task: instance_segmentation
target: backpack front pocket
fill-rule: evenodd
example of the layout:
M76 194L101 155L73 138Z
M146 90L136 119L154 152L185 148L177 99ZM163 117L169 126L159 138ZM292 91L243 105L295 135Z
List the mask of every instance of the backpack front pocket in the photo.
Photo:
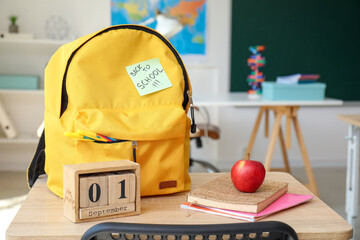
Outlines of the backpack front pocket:
M83 141L79 140L75 142L75 156L78 162L96 162L120 160L123 159L133 160L136 155L136 162L140 164L141 180L141 196L149 195L166 194L186 190L190 188L190 180L188 175L189 159L189 137L190 121L185 112L181 107L167 106L153 108L149 107L137 109L115 110L110 110L88 109L79 111L76 115L75 130L91 131L118 141L109 142L93 141Z

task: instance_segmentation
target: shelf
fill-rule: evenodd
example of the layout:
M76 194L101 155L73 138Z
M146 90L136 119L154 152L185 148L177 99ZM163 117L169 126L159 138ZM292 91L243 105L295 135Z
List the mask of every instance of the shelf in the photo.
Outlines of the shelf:
M11 43L18 44L38 44L45 45L43 44L52 45L57 45L59 46L67 43L71 41L69 40L60 40L42 39L31 39L11 38L5 39L7 38L2 38L1 40L0 38L0 43L8 43L13 44Z
M18 94L23 95L27 94L36 95L44 95L44 91L43 89L29 90L13 89L0 89L0 94Z
M44 69L54 53L63 45L72 40L59 41L48 39L0 38L0 74L13 75L31 75L38 76L39 80L39 89L0 89L0 101L14 126L19 136L11 139L7 138L0 126L0 149L2 158L0 162L2 168L7 169L26 169L26 165L23 164L25 158L26 162L32 158L39 140L36 134L36 130L44 119L44 75Z
M23 134L19 134L16 138L11 139L7 138L4 136L0 137L0 144L36 144L39 142L39 138L34 134L29 134L21 133Z
M0 39L0 52L11 55L15 53L25 54L31 54L35 56L41 54L45 54L49 59L53 53L60 47L65 44L70 42L70 40L65 41L61 40L41 39Z

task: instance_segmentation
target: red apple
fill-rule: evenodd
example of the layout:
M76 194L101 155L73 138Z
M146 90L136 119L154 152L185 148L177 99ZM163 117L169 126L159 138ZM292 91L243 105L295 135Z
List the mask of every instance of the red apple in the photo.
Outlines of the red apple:
M242 192L246 192L251 193L256 192L257 190L262 184L264 180L266 172L264 167L262 163L258 161L250 160L238 160L233 166L231 170L231 176L232 182L236 189Z

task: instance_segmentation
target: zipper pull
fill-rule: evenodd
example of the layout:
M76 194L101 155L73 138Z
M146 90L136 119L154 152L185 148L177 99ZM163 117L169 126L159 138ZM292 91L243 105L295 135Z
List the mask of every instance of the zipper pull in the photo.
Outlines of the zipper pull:
M138 141L132 141L133 156L133 161L136 162L136 151L138 147L137 142Z
M194 112L194 106L192 98L192 94L190 90L187 91L187 92L189 99L190 106L191 122L191 133L193 133L193 135L196 131L195 115Z

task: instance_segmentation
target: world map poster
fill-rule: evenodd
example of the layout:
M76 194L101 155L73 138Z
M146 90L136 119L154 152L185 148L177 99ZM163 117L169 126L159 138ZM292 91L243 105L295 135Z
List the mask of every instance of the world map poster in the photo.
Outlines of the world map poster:
M181 55L205 55L206 51L206 0L111 0L111 25L126 24L138 24L147 26L158 31L168 38L171 43ZM168 27L172 31L171 35L167 34Z

